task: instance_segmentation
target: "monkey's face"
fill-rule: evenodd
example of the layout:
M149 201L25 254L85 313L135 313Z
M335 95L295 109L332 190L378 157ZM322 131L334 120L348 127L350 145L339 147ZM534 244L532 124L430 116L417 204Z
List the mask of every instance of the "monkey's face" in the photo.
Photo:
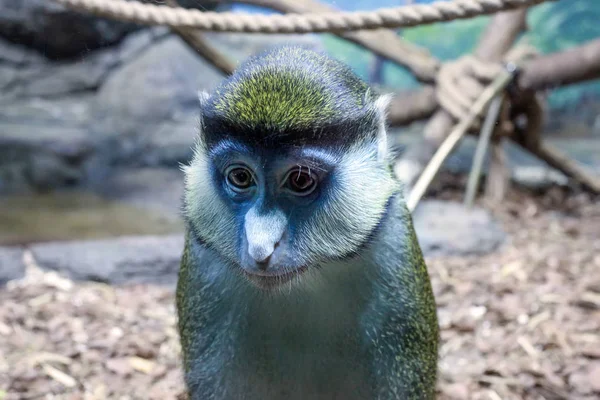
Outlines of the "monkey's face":
M385 111L389 97L376 97L348 67L321 54L293 47L284 47L247 60L211 94L204 93L200 96L201 130L193 161L186 171L185 215L196 238L221 254L247 280L262 288L276 287L286 282L301 284L308 281L307 273L316 274L327 268L330 261L356 256L381 219L389 199L396 187L386 163Z
M186 215L197 238L229 260L242 276L259 288L270 289L285 283L302 284L305 272L317 273L331 261L355 256L360 248L365 244L381 219L390 196L395 186L388 170L377 156L377 143L364 143L341 150L307 145L271 148L247 144L228 138L209 145L202 142L197 146L194 160L186 170Z

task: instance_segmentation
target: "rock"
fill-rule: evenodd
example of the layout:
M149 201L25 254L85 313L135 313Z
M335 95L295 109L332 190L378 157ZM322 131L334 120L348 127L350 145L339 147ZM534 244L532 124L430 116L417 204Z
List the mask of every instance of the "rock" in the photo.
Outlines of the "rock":
M208 89L213 87L221 80L221 75L197 56L178 37L172 36L153 46L136 59L122 67L109 77L98 93L95 106L95 117L99 123L93 128L97 135L105 137L112 142L115 161L139 162L150 146L150 137L160 130L162 126L188 120L190 115L197 114L198 108L197 91L202 88ZM193 143L194 130L189 132L189 142L187 147Z
M25 266L23 260L23 250L19 248L7 247L0 247L0 285L4 284L8 281L24 277L25 273Z
M92 134L95 123L91 109L96 97L94 91L101 86L111 70L135 57L167 31L163 29L154 29L133 34L116 49L98 51L79 62L52 62L36 56L26 49L0 40L0 86L3 105L0 109L0 193L28 190L40 190L95 183L109 173L112 156L111 142L105 137Z
M93 155L95 146L93 139L88 136L84 128L73 126L54 126L45 124L0 122L0 192L15 192L33 190L44 190L64 186L72 186L82 184L90 180L93 175L102 173L102 161Z
M138 159L140 164L144 166L161 166L178 167L182 162L186 162L192 158L194 140L198 130L198 122L199 112L193 112L185 118L182 118L178 121L169 121L157 126L156 130L149 132L147 139L146 146L139 155Z
M29 126L34 130L37 126L72 127L86 127L90 122L90 105L93 95L89 94L80 94L49 99L37 97L17 98L5 101L0 110L0 123Z
M0 38L0 98L5 97L7 92L13 91L15 86L19 86L24 83L20 79L20 74L22 70L28 68L29 65L40 64L44 62L44 58L32 51L22 46L15 45Z
M139 208L156 211L165 217L170 216L180 219L180 215L184 188L182 171L174 168L147 168L118 168L114 170L110 177L106 179L95 189L106 199Z
M564 186L568 184L569 182L568 178L560 172L552 168L539 166L514 166L512 173L512 177L513 181L523 186L534 189L540 189L547 188L554 185Z
M111 151L115 162L144 166L169 165L174 166L189 160L197 128L197 120L199 115L198 90L212 90L223 78L222 74L197 55L178 36L170 36L152 46L138 57L112 73L100 89L96 100L94 116L98 122L94 127L94 136L107 138L111 143ZM321 43L314 37L275 35L224 35L206 33L206 39L236 63L251 55L272 46L287 43L301 44L308 47L319 48Z
M147 28L139 25L123 22L113 19L98 18L91 14L83 11L72 11L52 1L44 0L0 0L0 36L16 44L22 45L32 49L50 59L72 59L78 56L87 55L95 50L112 46L119 43L132 32ZM186 8L194 8L203 10L213 10L218 8L224 12L230 7L217 0L179 0L179 5Z
M175 283L184 244L182 235L171 235L167 236L153 236L125 237L101 240L45 243L31 246L31 250L37 263L41 268L59 271L68 275L71 279L99 281L116 284L131 283L150 283L171 285Z
M138 25L131 24L109 19L97 18L90 14L68 10L52 1L42 0L0 0L0 35L14 43L21 44L36 50L53 59L64 58L69 58L88 53L92 50L112 45L119 42L129 33L140 28Z
M413 214L414 223L419 242L425 255L430 256L453 255L482 255L493 251L504 242L506 235L500 227L486 210L474 207L471 211L459 203L431 200L421 202Z
M119 64L119 53L107 50L96 52L76 62L48 62L31 64L18 70L14 77L19 84L13 85L12 90L5 92L3 96L34 97L58 97L73 93L79 93L96 90L100 85L109 71Z
M145 30L131 35L119 46L95 51L77 60L64 60L54 61L38 56L33 52L25 47L12 44L0 39L0 88L3 88L0 97L9 98L17 98L21 100L40 97L48 97L55 99L70 94L80 95L86 92L90 93L98 89L112 70L119 65L128 61L151 45L158 38L167 32L163 28ZM3 54L6 50L7 55Z
M0 39L0 63L18 66L27 65L31 63L38 63L46 60L44 57L35 51L21 45L15 44L1 38Z

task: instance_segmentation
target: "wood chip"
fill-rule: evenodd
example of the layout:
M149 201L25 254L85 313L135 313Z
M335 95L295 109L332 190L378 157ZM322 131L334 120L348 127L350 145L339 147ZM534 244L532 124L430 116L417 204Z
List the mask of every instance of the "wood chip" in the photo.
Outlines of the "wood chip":
M531 343L526 337L521 336L517 338L517 342L523 349L526 353L532 357L537 358L539 357L539 351L535 349L535 348Z
M138 371L146 374L150 374L154 368L156 364L152 361L138 357L130 357L129 362L134 369Z
M600 309L598 305L600 290L600 198L565 193L569 188L558 188L558 193L538 195L509 191L506 201L495 207L493 213L510 237L496 252L480 256L448 256L431 258L426 261L436 296L441 332L438 400L522 400L597 399L600 380ZM109 286L104 284L66 280L59 275L36 268L29 253L25 279L15 280L0 288L0 388L6 390L5 400L55 398L75 400L138 399L143 392L148 400L172 399L184 391L174 293L172 288L149 284ZM463 189L455 193L439 192L448 199L462 201ZM526 216L524 204L531 204L536 213Z
M545 310L545 311L535 315L529 319L528 326L529 330L535 330L538 325L547 320L551 318L551 314L549 310Z
M585 292L583 293L582 293L578 302L578 303L581 307L585 307L593 309L600 309L600 295L599 293L589 292Z
M41 352L33 355L29 357L29 362L32 367L42 364L47 363L51 363L55 362L64 365L68 365L72 363L72 360L68 357L59 354L46 352Z
M66 387L71 388L75 387L77 385L77 381L74 378L60 370L51 366L47 364L42 364L42 368L47 375L56 381L60 383Z
M12 331L11 327L2 322L0 322L0 335L7 336L11 334L12 332Z

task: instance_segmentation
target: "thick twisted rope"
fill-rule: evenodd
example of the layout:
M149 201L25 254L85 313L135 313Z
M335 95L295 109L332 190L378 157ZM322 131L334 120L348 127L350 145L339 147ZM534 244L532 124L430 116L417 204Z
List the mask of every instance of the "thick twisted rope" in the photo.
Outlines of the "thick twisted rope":
M501 70L489 86L486 87L471 107L468 114L463 117L454 128L436 152L415 184L414 188L410 192L406 201L409 211L413 212L437 173L443 163L469 129L475 122L484 110L486 110L492 100L508 86L514 76L505 70Z
M206 31L260 33L288 33L333 32L385 28L409 27L424 24L461 19L529 6L552 0L463 0L441 1L426 5L420 4L391 8L383 8L373 11L312 13L303 14L267 15L254 14L205 12L193 9L172 8L165 5L145 4L136 1L116 0L52 0L57 3L74 10L82 11L105 17L136 23L150 25L163 25L175 28L193 28Z
M504 69L500 63L488 63L481 61L473 55L466 55L458 59L443 64L438 73L436 81L436 97L440 106L457 120L463 119L470 112L470 108L484 89L485 85L489 84ZM538 55L536 49L527 45L520 45L511 49L504 58L504 62L520 64L525 60Z
M511 49L504 57L504 61L508 64L504 67L498 63L486 63L469 54L452 62L443 65L438 75L436 96L441 106L459 122L436 152L415 184L407 199L407 205L410 211L414 210L434 178L443 163L470 128L480 125L480 119L484 112L488 112L478 146L467 188L466 201L468 205L472 204L477 186L477 180L481 171L483 155L493 132L504 100L500 95L514 78L518 65L526 59L537 55L535 49L528 46L520 45ZM493 101L493 107L487 108Z

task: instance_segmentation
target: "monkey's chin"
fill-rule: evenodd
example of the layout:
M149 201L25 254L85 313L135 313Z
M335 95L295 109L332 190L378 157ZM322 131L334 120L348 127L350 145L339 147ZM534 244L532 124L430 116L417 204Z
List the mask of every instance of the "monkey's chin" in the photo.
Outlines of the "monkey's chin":
M246 279L254 286L262 290L275 290L286 285L293 284L293 281L298 280L301 275L307 270L307 267L303 266L281 274L253 273L243 270Z

